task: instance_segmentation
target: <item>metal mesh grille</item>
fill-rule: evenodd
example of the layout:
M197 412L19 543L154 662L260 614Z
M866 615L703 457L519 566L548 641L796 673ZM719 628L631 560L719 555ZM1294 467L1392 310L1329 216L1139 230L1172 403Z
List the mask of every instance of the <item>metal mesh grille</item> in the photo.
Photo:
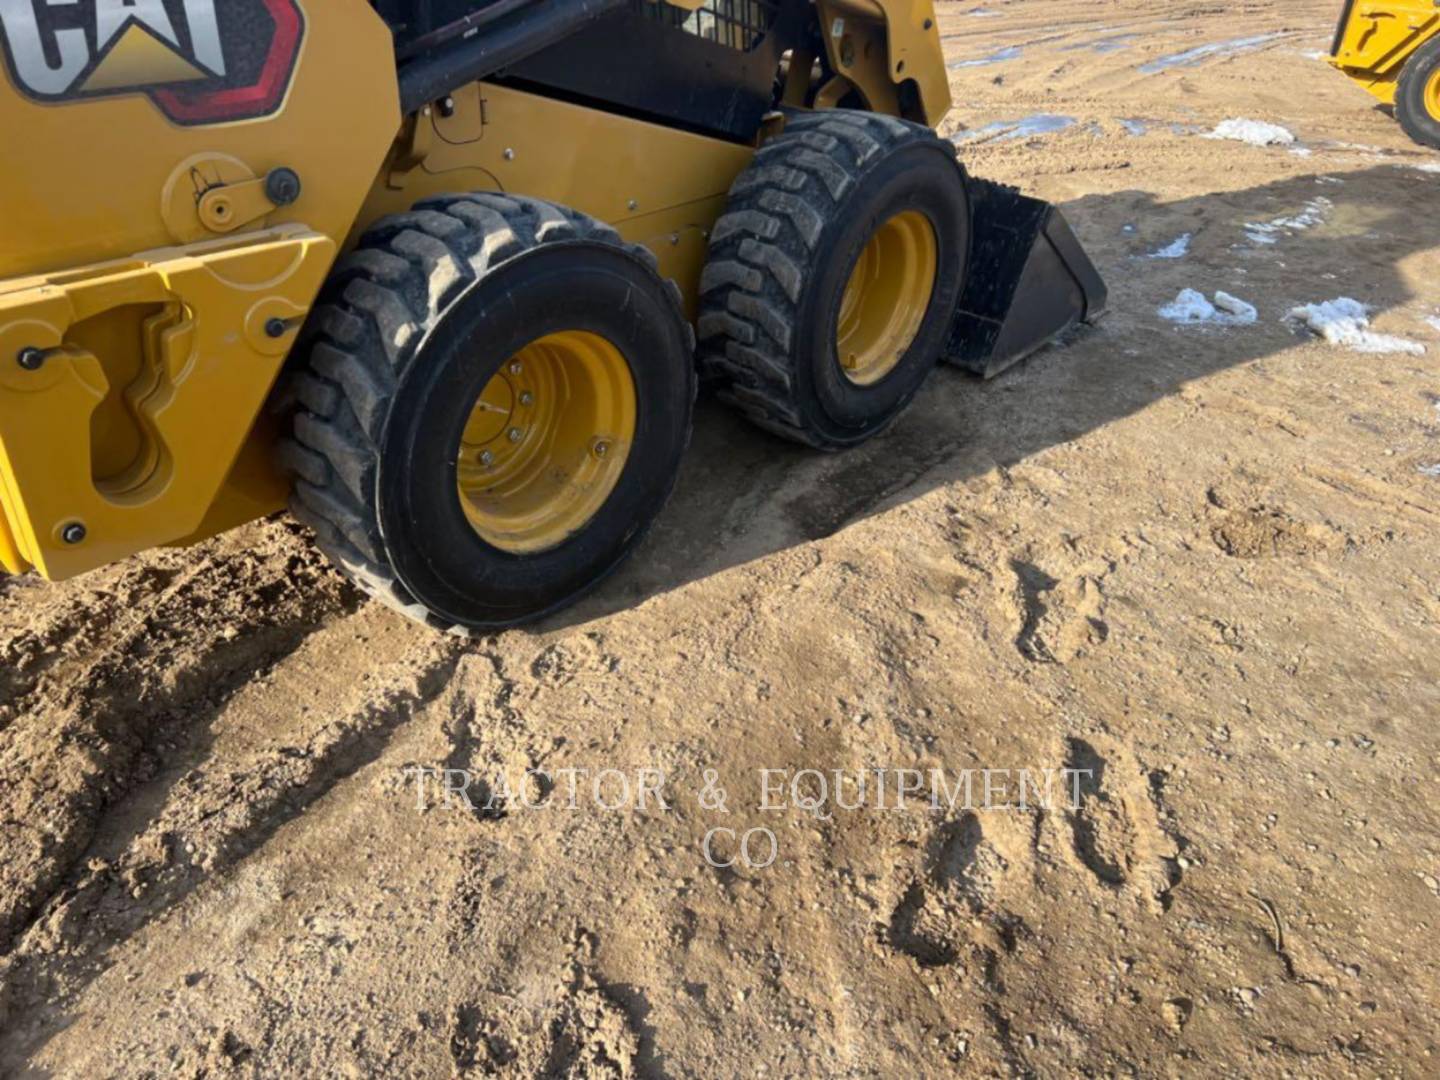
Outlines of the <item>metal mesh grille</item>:
M743 51L748 51L757 46L774 24L779 4L770 0L708 0L694 12L653 0L634 0L638 9L644 14L684 32Z

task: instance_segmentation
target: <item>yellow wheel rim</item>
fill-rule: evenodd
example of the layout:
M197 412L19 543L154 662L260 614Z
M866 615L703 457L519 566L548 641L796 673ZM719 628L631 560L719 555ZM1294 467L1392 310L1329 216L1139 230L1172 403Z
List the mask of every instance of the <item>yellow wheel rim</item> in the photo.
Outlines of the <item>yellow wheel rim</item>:
M1424 95L1425 108L1433 119L1440 121L1440 68L1437 68L1431 75L1426 84Z
M841 301L836 330L837 353L844 374L853 383L864 386L879 382L895 368L915 339L929 307L934 287L938 260L936 235L927 217L916 211L904 211L888 219L877 229L861 253L850 276Z
M633 377L623 355L611 342L589 331L563 331L540 338L512 357L485 387L472 410L458 450L457 472L460 501L470 524L484 541L514 554L534 553L558 546L589 522L610 496L625 467L634 438L637 407Z

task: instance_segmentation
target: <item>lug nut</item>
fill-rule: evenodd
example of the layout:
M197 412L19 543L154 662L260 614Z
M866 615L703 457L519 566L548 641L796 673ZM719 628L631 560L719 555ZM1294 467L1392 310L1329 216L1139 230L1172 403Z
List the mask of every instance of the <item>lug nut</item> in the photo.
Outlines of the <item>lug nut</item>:
M27 347L20 350L17 356L17 363L23 369L29 371L37 371L44 365L46 358L45 351L35 347Z
M595 457L603 459L609 453L610 445L605 439L597 439L592 446L592 451Z
M86 539L87 531L84 525L75 521L65 526L60 534L65 544L78 545Z
M509 370L510 374L518 376L523 372L523 365L518 361L512 361L509 366Z
M519 401L522 406L531 406L534 402L534 396L532 392L526 391L519 396Z
M480 463L487 468L494 464L494 456L492 452L488 450L484 450L479 456Z
M522 431L518 427L509 429L508 434L509 441L513 443L517 443L522 439L523 435Z

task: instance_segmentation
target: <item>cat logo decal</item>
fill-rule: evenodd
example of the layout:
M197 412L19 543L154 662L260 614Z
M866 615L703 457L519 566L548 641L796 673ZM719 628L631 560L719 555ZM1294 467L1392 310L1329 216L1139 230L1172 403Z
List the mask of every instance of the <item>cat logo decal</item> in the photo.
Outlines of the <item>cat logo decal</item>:
M282 106L299 58L306 22L298 0L0 0L0 35L11 80L26 96L41 102L67 102L125 94L146 94L173 123L202 126L269 116Z

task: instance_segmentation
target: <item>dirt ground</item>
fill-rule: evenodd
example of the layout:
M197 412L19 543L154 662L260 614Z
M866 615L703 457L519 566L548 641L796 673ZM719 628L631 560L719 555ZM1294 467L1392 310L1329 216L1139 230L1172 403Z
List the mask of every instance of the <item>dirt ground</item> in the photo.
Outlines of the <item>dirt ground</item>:
M1110 317L986 385L944 368L896 429L859 452L826 458L779 443L705 402L678 495L636 560L580 608L537 629L464 644L414 627L345 588L288 519L256 524L187 552L157 552L64 585L0 582L0 1070L14 1076L256 1075L447 1076L1440 1075L1440 791L1440 326L1440 220L1434 212L1440 164L1322 61L1337 3L974 2L939 5L957 106L945 126L972 171L1060 202L1112 287ZM989 769L1012 789L971 812L911 796L903 809L803 809L769 769L890 778ZM1326 343L1283 321L1292 306L1347 295L1375 307L1375 329L1427 344L1425 354L1363 354ZM1156 314L1183 287L1231 292L1259 309L1253 326L1173 326ZM1201 135L1231 117L1283 124L1298 144L1260 148ZM1065 769L1078 791L1017 807L1013 770ZM724 867L752 828L776 839L772 865ZM432 779L444 769L472 771L472 810ZM638 781L660 774L667 806L638 804ZM1149 258L1189 233L1182 258Z

